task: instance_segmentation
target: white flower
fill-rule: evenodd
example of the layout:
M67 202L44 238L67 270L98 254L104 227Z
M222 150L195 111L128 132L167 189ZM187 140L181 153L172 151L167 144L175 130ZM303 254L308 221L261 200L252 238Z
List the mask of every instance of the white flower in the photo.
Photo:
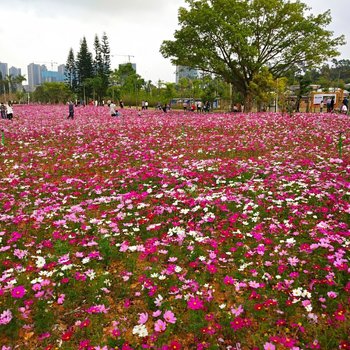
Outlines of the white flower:
M46 263L46 261L43 257L39 256L37 256L36 265L38 268L42 268Z
M132 333L139 336L140 337L144 337L148 336L148 331L145 325L143 324L138 325L134 326Z
M182 271L182 268L180 266L176 266L175 268L175 272L178 273Z
M157 297L155 300L155 305L159 307L162 303L163 299L163 298L159 293Z
M82 259L82 263L85 264L89 262L90 260L90 258L88 257L86 257Z

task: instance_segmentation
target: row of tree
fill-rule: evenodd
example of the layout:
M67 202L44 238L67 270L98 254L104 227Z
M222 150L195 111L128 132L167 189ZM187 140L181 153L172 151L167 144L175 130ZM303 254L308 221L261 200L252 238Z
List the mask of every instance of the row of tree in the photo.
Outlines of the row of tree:
M66 84L70 87L71 91L86 101L87 97L91 97L94 99L101 100L105 97L109 84L109 80L111 71L110 50L107 34L103 33L101 41L96 34L94 41L94 56L90 51L87 44L86 38L84 36L81 42L79 51L75 58L73 48L70 49L67 60L65 73L66 77Z
M325 63L339 54L338 47L346 42L343 36L333 37L333 33L327 28L331 21L330 11L315 16L302 1L277 0L185 0L188 6L179 10L179 29L174 32L174 40L164 40L159 51L174 64L193 68L202 72L201 80L183 80L178 84L158 82L157 87L150 81L146 81L136 73L131 64L120 65L118 69L111 70L109 45L107 36L104 32L101 42L96 34L94 45L94 55L89 51L85 37L81 42L80 49L75 58L72 48L68 56L66 67L66 84L77 97L86 101L89 98L100 100L108 98L122 98L125 102L138 105L142 99L167 102L173 97L193 97L208 100L218 97L231 96L232 100L243 103L247 112L251 109L254 101L261 107L281 94L282 102L288 85L297 84L297 104L310 83L320 84L326 88L332 85L340 86L350 79L350 64L348 60L332 60L332 66Z

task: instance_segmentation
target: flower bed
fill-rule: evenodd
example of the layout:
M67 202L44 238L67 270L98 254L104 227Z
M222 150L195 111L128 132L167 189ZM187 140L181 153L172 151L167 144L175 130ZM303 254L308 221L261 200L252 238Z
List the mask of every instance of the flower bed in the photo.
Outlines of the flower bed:
M302 114L291 117L277 114L202 114L175 112L146 111L141 116L134 110L124 110L121 117L111 118L104 107L76 107L75 120L66 120L67 108L60 106L17 106L13 121L0 120L0 126L4 131L4 145L0 146L0 342L5 349L237 349L350 349L349 281L350 211L350 124L347 116L335 115Z

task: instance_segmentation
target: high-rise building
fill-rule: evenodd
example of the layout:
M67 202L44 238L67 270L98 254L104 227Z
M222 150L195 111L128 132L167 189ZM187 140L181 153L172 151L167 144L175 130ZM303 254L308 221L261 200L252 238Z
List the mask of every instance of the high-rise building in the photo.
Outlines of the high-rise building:
M27 66L28 72L28 83L29 91L34 91L36 87L40 85L42 82L41 75L41 71L44 70L44 67L47 68L44 66L40 66L39 64L32 63Z
M62 64L58 66L57 69L58 73L62 75L63 77L65 73L65 66L66 65Z
M176 66L176 84L178 84L181 78L187 78L191 80L198 79L198 70L194 69L184 66Z
M21 68L17 68L13 66L9 68L9 75L13 76L14 77L21 75Z
M7 74L8 76L8 64L6 63L1 63L0 61L0 70L1 76L4 78Z
M62 73L58 71L54 71L44 70L41 73L41 79L42 83L47 82L64 82L65 78L64 73L62 75Z

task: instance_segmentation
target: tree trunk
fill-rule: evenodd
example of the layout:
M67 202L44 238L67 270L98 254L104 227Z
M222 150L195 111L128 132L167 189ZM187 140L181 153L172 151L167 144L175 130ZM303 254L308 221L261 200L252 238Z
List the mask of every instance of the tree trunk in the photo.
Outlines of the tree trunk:
M247 113L252 111L253 105L253 101L252 96L250 92L249 92L245 95L244 104L244 112L246 112Z

